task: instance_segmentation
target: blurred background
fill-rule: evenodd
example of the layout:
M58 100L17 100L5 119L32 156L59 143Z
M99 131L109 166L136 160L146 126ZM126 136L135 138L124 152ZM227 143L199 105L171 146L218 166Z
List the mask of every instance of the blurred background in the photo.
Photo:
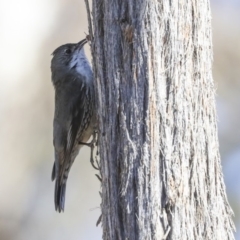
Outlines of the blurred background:
M0 155L1 162L0 175L0 240L16 240L67 239L96 240L101 239L101 227L94 226L100 214L100 198L98 193L100 185L88 160L90 152L89 148L83 149L74 164L68 181L65 212L60 214L55 212L53 202L54 185L50 179L53 160L52 131L52 124L54 105L54 94L51 82L50 67L51 54L56 47L67 42L76 42L83 38L88 31L84 0L36 0L8 1L0 0L0 44L1 48L0 63ZM214 58L213 73L217 89L217 105L219 124L219 132L220 148L224 175L229 201L235 213L234 219L237 229L240 229L240 70L240 0L212 0ZM240 234L236 232L236 239L240 240Z

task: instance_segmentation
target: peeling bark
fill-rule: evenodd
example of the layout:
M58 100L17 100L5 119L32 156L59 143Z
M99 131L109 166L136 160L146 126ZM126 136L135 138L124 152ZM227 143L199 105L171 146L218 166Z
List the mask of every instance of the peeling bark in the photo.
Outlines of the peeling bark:
M190 239L234 239L233 232L232 211L227 200L222 174L217 133L215 102L215 91L212 76L212 46L210 5L208 0L166 1L134 0L92 0L92 12L93 38L92 43L93 67L95 79L99 125L99 151L102 181L102 217L103 239L111 240Z

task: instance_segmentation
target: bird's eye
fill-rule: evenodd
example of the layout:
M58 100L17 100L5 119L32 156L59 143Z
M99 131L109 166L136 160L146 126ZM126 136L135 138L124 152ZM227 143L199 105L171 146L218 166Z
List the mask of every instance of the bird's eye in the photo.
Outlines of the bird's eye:
M70 54L71 54L72 50L71 52L71 48L70 50L69 48L65 50L65 53Z

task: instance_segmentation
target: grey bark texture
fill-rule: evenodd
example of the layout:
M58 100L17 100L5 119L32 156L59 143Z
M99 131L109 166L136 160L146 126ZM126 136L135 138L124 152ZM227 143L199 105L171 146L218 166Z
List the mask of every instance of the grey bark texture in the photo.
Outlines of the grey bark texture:
M233 232L232 211L227 200L220 161L216 119L215 92L212 76L212 46L210 5L208 0L171 0L167 1L135 0L92 0L92 28L90 23L89 30L94 36L91 47L93 58L99 127L99 151L102 181L102 217L103 239L112 240L209 239L234 239Z

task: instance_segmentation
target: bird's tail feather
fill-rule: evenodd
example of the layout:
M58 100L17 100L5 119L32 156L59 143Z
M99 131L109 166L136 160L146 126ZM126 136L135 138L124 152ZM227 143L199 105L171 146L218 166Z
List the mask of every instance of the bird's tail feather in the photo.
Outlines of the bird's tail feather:
M53 165L52 173L51 177L52 181L54 181L56 177L56 170L55 161Z
M60 179L56 179L55 186L55 210L59 212L64 211L65 199L66 185L66 181L62 182Z

